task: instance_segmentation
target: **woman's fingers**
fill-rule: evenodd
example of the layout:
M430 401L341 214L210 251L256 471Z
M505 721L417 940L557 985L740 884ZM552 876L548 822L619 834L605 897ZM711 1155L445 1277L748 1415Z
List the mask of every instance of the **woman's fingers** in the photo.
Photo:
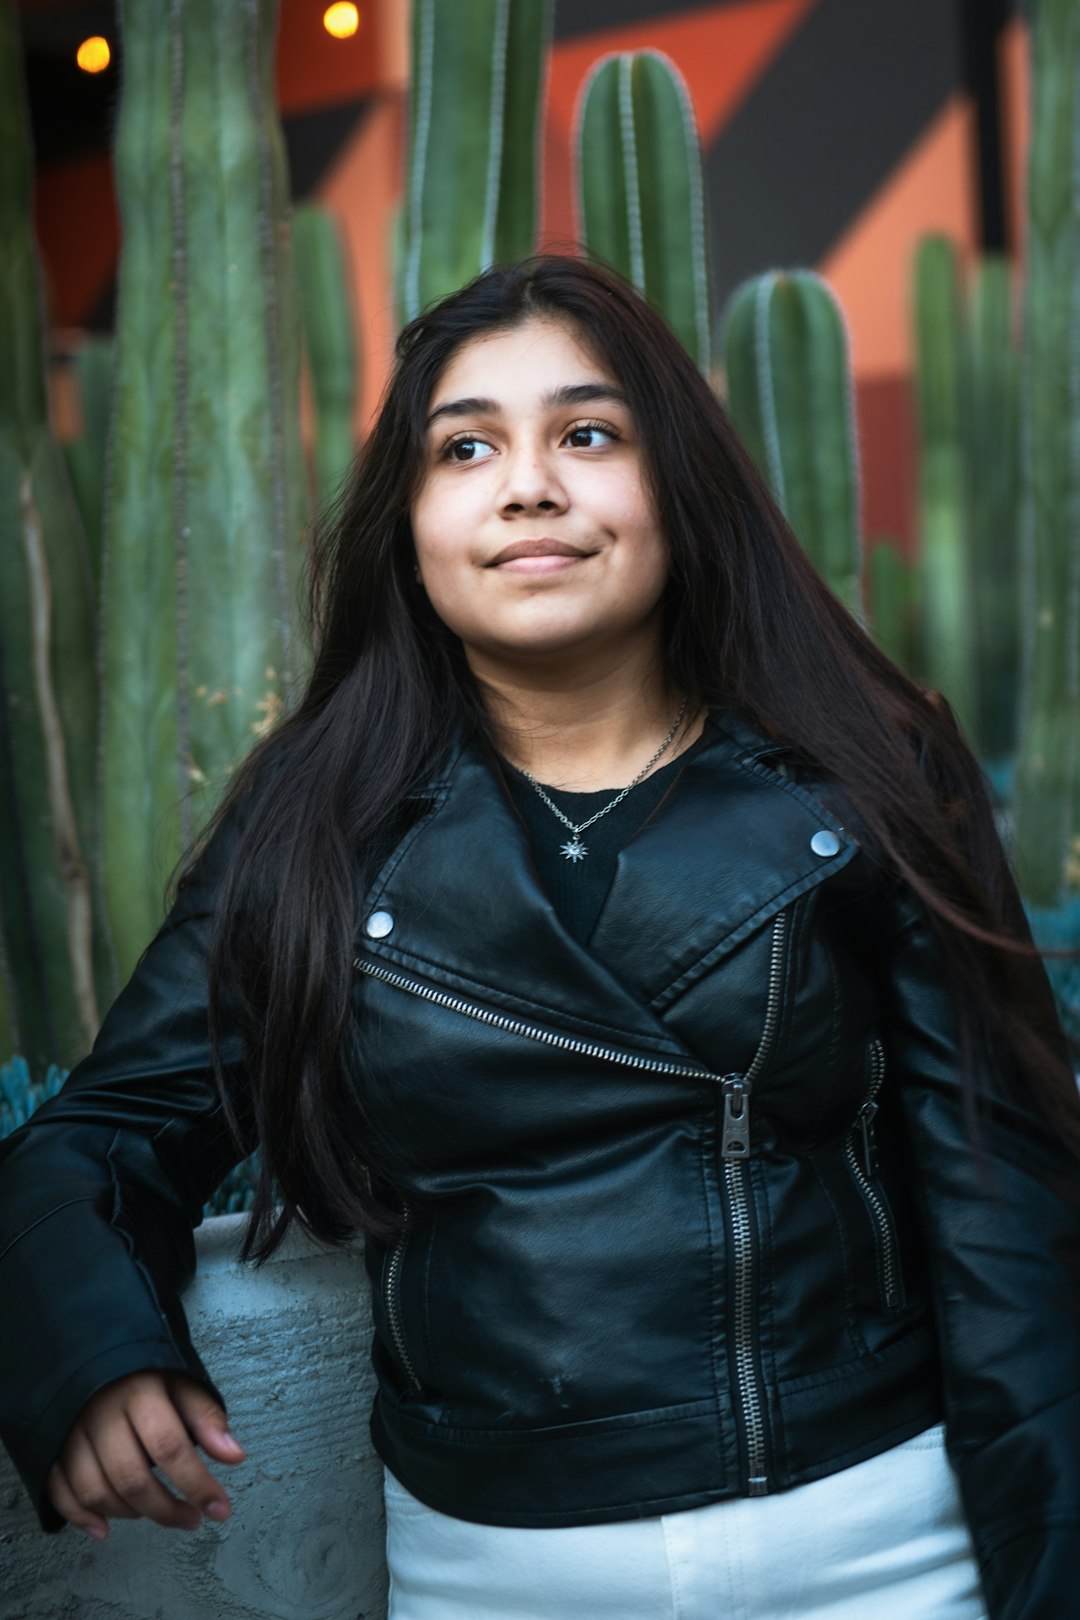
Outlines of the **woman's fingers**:
M219 1487L202 1466L172 1406L165 1411L146 1399L129 1411L126 1426L86 1427L102 1464L102 1470L121 1501L145 1518L168 1529L198 1529L202 1519L202 1504L219 1496ZM156 1465L181 1495L177 1497L153 1474Z
M137 1516L136 1512L120 1499L110 1485L89 1440L81 1432L74 1435L59 1461L53 1467L47 1479L47 1489L58 1511L81 1528L102 1539L107 1532L108 1516L132 1518Z
M48 1492L59 1513L89 1533L103 1538L109 1517L146 1517L168 1528L196 1529L204 1514L219 1523L232 1513L228 1497L196 1451L196 1440L221 1461L242 1461L244 1449L229 1435L221 1405L199 1384L185 1375L151 1372L129 1375L105 1386L89 1401L71 1431L47 1481Z
M228 1430L225 1412L205 1388L182 1373L167 1376L169 1392L189 1432L202 1449L219 1461L232 1464L242 1461L246 1455L243 1447Z
M119 1498L140 1513L165 1527L195 1529L206 1511L219 1504L225 1509L219 1516L226 1517L231 1509L224 1491L202 1463L177 1409L166 1394L136 1390L128 1400L124 1424L89 1416L86 1429L106 1476ZM180 1494L178 1499L151 1471L155 1465Z
M108 1526L105 1518L83 1506L71 1488L64 1472L59 1464L54 1464L47 1477L46 1484L48 1495L57 1512L64 1518L96 1539L103 1540L107 1534Z

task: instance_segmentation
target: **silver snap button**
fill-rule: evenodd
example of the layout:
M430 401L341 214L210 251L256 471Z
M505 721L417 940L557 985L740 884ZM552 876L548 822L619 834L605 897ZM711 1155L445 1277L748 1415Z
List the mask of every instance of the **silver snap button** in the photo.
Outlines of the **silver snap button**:
M386 937L392 930L394 926L394 917L389 912L380 910L372 913L367 920L365 926L365 932L369 937L379 939Z
M830 830L823 829L816 832L810 840L810 847L813 853L822 857L830 857L839 852L841 846L840 841L836 834Z

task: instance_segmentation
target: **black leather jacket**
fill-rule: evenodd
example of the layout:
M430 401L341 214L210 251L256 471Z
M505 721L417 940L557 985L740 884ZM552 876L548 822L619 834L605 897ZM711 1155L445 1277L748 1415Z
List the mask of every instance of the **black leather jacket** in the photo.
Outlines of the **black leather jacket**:
M524 831L490 752L466 739L426 792L433 804L396 846L367 896L356 943L357 1083L386 1168L406 1191L411 1224L396 1244L368 1243L379 1389L372 1427L378 1452L417 1497L458 1517L525 1527L623 1519L783 1489L850 1466L944 1418L993 1620L1064 1620L1077 1614L1080 1561L1080 1222L1077 1166L1031 1116L1000 1098L987 1100L981 1169L962 1118L952 1018L935 937L914 897L876 867L815 786L729 712L714 714L718 738L692 757L626 849L587 948L567 934L536 878ZM185 893L62 1093L2 1147L0 1178L0 1430L49 1528L58 1522L42 1493L45 1474L83 1402L103 1383L140 1367L183 1368L210 1383L188 1339L179 1296L190 1276L199 1205L234 1160L207 1077L204 967L212 884Z

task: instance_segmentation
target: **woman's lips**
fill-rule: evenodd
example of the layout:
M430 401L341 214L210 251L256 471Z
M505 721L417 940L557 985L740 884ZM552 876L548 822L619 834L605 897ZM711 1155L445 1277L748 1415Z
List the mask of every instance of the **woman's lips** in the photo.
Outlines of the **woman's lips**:
M508 571L534 575L559 572L577 565L585 561L591 553L568 554L549 552L515 557L493 565L499 571Z
M520 538L503 547L492 560L490 566L500 566L507 562L525 557L535 557L555 555L577 558L587 554L589 549L560 538L549 536L527 538Z
M532 577L539 577L558 574L581 563L596 551L585 549L561 538L544 536L520 539L507 546L488 566Z

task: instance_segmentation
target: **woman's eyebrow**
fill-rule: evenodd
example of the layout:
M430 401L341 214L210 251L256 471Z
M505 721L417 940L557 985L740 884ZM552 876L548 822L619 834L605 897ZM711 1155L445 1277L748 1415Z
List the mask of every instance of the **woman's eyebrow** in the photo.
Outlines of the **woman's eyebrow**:
M581 383L573 385L564 385L543 396L541 403L544 408L582 404L597 401L615 402L629 408L629 401L626 395L612 384L602 383ZM501 414L501 407L497 401L487 398L472 396L440 404L427 418L425 426L429 427L439 418L483 414Z

